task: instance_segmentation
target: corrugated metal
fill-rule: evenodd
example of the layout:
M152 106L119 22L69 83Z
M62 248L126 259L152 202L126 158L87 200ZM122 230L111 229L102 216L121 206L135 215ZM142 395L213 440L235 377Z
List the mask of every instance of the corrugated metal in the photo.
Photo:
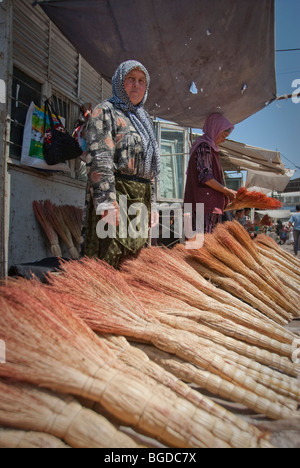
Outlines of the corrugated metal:
M23 70L29 73L37 79L43 82L47 76L48 64L48 50L49 20L43 12L39 9L33 9L30 2L18 0L13 0L13 58L16 65L22 66Z
M111 84L104 79L102 77L102 100L109 99L112 95L112 89Z
M80 82L79 95L81 103L91 103L93 107L102 101L102 80L100 75L82 58L81 63L81 69Z
M50 55L49 59L50 63L49 72L49 78L54 87L59 89L68 96L73 98L77 98L78 90L79 60L79 54L63 35L62 35L55 25L51 25L50 34Z

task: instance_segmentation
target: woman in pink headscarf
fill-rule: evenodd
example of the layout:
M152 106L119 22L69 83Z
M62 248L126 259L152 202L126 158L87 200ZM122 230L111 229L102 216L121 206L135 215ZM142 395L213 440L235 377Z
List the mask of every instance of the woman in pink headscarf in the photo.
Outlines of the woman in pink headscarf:
M196 231L196 207L197 203L204 204L204 232L208 234L212 232L217 223L221 222L225 208L230 200L234 200L236 196L236 192L225 187L223 174L219 157L219 150L218 146L227 138L234 128L234 127L225 117L218 113L213 113L206 120L203 128L204 134L195 141L191 149L184 199L184 204L192 204L192 221L193 231Z

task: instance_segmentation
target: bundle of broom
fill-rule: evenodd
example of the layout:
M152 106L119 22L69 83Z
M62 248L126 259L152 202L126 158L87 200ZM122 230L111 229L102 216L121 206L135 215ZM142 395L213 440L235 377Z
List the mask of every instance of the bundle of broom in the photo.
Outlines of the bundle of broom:
M50 222L58 235L66 245L68 249L71 259L75 259L79 258L79 251L75 248L71 233L64 219L62 212L59 207L54 204L49 200L45 200L44 205L45 211Z
M228 364L214 352L214 347L203 346L197 335L181 330L176 330L164 324L144 310L143 306L135 297L121 275L104 262L86 258L79 262L69 262L63 265L64 274L59 278L51 278L52 288L61 296L62 300L94 330L101 333L109 333L127 336L132 339L151 343L160 349L166 350L215 374L219 375L225 380L230 381L243 389L241 398L251 399L255 402L259 399L265 408L265 413L274 418L284 417L292 412L276 400L276 396L265 387L258 384L243 371L237 371L234 365ZM81 280L85 277L85 283Z
M268 215L264 215L262 219L260 220L259 225L260 226L272 226L272 221L270 217Z
M252 255L247 255L247 258L242 258L241 248L245 239L239 237L241 232L240 228L245 232L240 235L248 237L247 242L252 242L246 231L235 222L229 222L224 225L229 232L234 232L234 236L231 236L229 243L224 247L212 233L205 236L205 245L201 249L190 251L192 258L210 270L225 278L230 278L241 286L249 293L268 307L260 310L270 318L280 324L287 324L292 318L292 316L298 314L298 308L295 300L291 300L288 290L279 282L277 277L263 266L262 260L254 245L251 245L247 251ZM260 263L254 263L251 257L258 258ZM255 300L250 304L256 307L259 305ZM236 291L233 284L232 293L236 295ZM257 273L263 273L263 278ZM255 257L253 254L253 249L255 249ZM235 251L230 250L235 246ZM246 299L243 295L240 299ZM238 243L234 242L234 237ZM243 288L240 292L243 294Z
M35 431L28 431L18 430L12 429L0 428L0 448L48 448L46 449L55 448L70 448L59 439L53 436L48 434Z
M52 255L56 257L61 257L62 255L57 233L53 228L50 222L47 213L45 212L44 201L33 201L33 209L36 217L43 229L50 243Z
M82 240L81 236L82 222L82 218L83 214L82 209L71 205L63 205L58 208L62 215L63 219L71 234L74 240L76 249L79 251Z
M192 266L201 276L221 289L228 292L232 298L237 298L250 306L260 314L260 319L270 324L275 322L282 325L287 323L274 310L272 301L268 298L244 276L237 273L217 259L204 248L197 250L189 251L182 246L176 246L176 255L180 254L190 266ZM240 323L239 318L236 322ZM254 323L253 321L252 328Z
M243 187L238 190L236 195L236 199L226 206L226 211L235 210L246 208L255 208L263 210L267 209L274 210L278 209L282 206L281 202L277 199L269 197L262 193L255 191L249 191Z
M223 398L238 402L241 398L238 394L238 388L229 382L223 383L219 376L210 374L210 373L167 352L159 350L151 345L135 343L133 345L144 352L153 361L161 366L167 371L176 377L184 381L198 386L202 389L208 390L213 395L218 394ZM296 393L289 390L281 378L281 374L277 374L279 375L269 379L264 376L262 382L266 383L269 388L273 388L275 392L278 392L286 397L285 400L290 399L291 408L295 408L299 405L295 402L300 401L295 398ZM262 375L254 370L247 370L254 379L261 379ZM238 368L242 368L241 364L235 364ZM230 359L232 353L227 357Z
M40 389L35 387L9 383L4 380L0 380L0 424L4 426L22 430L26 430L37 431L51 435L63 440L67 445L73 448L103 448L107 447L116 448L136 448L138 447L134 440L121 432L104 417L88 409L81 406L79 402L70 396L59 395L52 392ZM17 412L16 402L20 402Z
M142 371L156 381L171 389L181 396L194 404L202 413L202 421L207 421L206 425L210 425L212 433L219 434L224 438L224 430L228 431L226 439L231 446L248 446L248 441L244 438L250 435L258 436L257 429L241 419L215 403L210 399L204 396L199 392L194 390L183 382L179 381L177 377L163 369L150 359L143 351L132 345L123 337L119 336L108 336L106 335L104 339L108 339L111 345L115 350L122 361L134 368ZM99 406L93 404L93 409L98 410ZM231 429L228 424L232 425Z
M214 431L221 430L220 421L232 424L233 428L228 435L228 440L234 445L248 444L242 441L243 433L249 434L249 433L258 435L256 428L206 397L199 392L194 390L182 381L178 380L178 376L164 370L151 359L140 349L145 345L139 345L136 343L130 344L125 337L111 335L106 337L115 348L119 355L121 360L127 364L136 368L142 369L145 374L149 375L157 381L172 389L177 393L216 418ZM157 348L151 347L154 351L161 352ZM235 430L236 426L241 432L237 433ZM234 442L235 437L239 437L239 441ZM234 385L231 384L233 392Z
M268 237L260 235L258 241L255 242L256 247L265 263L271 267L274 274L276 275L283 285L290 289L290 295L292 296L299 297L300 283L300 268L289 258L276 250L276 242L275 244L275 248L273 248L268 240L264 240L263 237ZM266 244L269 242L267 246ZM272 240L271 243L272 246Z
M290 296L290 291L283 285L279 282L277 276L269 266L262 261L256 261L248 252L227 230L225 225L219 224L215 230L214 235L220 244L236 255L237 258L243 262L245 266L256 274L266 283L272 287L272 293L274 298L278 303L278 297L282 297L289 302L294 302L294 315L298 316L298 300L296 299L291 301ZM274 295L273 290L278 294Z
M268 257L268 261L270 259L280 264L280 265L294 274L293 276L299 280L300 276L300 266L299 261L288 252L279 247L276 241L265 235L259 234L254 242L257 249L262 257Z
M293 351L292 342L296 337L293 333L289 332L289 345L260 333L239 325L229 320L208 312L194 308L173 297L160 293L149 287L142 287L131 282L132 290L136 296L149 311L162 322L173 327L191 332L204 339L208 339L228 350L237 351L241 355L245 356L257 362L270 366L295 377L299 374L299 368L289 361ZM264 372L269 374L269 369L264 369ZM248 346L249 342L253 346Z
M232 270L244 276L248 279L271 301L274 309L278 315L288 322L292 319L292 315L298 313L298 307L288 296L284 291L281 284L280 292L278 289L280 285L278 280L271 279L268 277L261 278L259 274L247 266L240 257L231 251L228 247L224 247L217 239L214 234L207 234L205 237L205 243L204 247L217 259L221 260L225 264Z
M98 338L85 323L69 311L66 305L52 289L37 282L20 279L16 281L10 281L0 287L0 335L9 345L7 351L6 364L0 367L0 376L47 388L59 393L80 396L100 403L112 417L118 417L124 425L129 425L139 432L155 438L172 447L205 447L228 446L229 444L206 428L206 421L202 421L202 415L195 406L133 368L125 365L118 359L118 355L109 347L109 343ZM103 292L97 295L97 307L105 311L111 317L109 329L117 319L111 313L115 306L108 300L109 310L103 307ZM290 416L291 411L273 404L277 416ZM265 441L249 434L249 445L263 446ZM88 286L89 281L85 271L81 269L78 283L83 284L82 273ZM78 290L77 282L73 286L71 296ZM225 430L222 437L227 438ZM80 262L73 262L75 267ZM101 289L97 282L96 289ZM95 269L95 261L91 266ZM65 294L71 294L68 289Z
M153 248L142 251L137 259L124 261L122 265L122 271L129 274L125 281L146 285L171 296L182 300L190 305L199 309L211 312L227 318L247 327L260 329L260 331L268 328L268 324L263 324L264 321L260 313L237 300L225 293L206 281L190 266L174 253L178 251L177 247L170 253L167 249ZM199 252L204 251L201 248Z

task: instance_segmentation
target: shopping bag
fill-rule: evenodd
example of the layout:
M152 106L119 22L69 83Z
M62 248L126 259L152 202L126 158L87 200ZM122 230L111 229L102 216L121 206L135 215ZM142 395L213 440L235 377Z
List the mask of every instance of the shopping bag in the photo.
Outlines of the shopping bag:
M43 146L44 124L44 109L37 107L32 101L27 112L24 130L21 157L21 164L39 169L57 171L70 172L70 168L66 163L49 166L44 157ZM50 121L46 121L48 125L50 125ZM63 117L60 121L64 122ZM57 120L55 124L58 124Z

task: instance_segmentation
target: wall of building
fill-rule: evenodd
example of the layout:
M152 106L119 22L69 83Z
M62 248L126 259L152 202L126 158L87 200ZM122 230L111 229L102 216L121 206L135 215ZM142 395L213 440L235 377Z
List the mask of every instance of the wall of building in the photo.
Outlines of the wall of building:
M43 172L23 165L20 159L23 131L27 109L30 103L26 101L32 93L37 100L36 105L40 107L46 99L53 95L66 114L66 127L72 129L79 114L79 105L90 102L93 106L111 96L111 86L84 60L43 12L39 6L33 7L32 0L3 0L0 4L0 131L0 168L1 172L0 199L0 215L1 219L0 232L0 276L5 275L11 265L36 261L51 255L50 246L47 239L35 217L32 206L32 201L49 199L56 204L68 204L83 208L86 184L82 164L71 162L69 174ZM32 83L41 85L31 90ZM68 255L63 245L63 254Z

